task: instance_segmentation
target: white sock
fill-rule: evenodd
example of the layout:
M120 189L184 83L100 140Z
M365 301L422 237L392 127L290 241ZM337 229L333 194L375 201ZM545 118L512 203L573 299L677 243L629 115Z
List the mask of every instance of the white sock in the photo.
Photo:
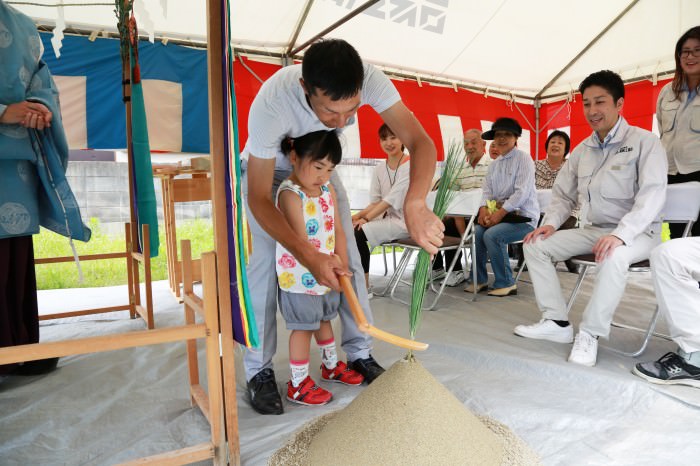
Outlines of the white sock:
M322 362L327 369L334 369L337 365L338 358L334 338L326 341L318 343L321 352L321 356Z
M290 371L292 386L297 387L308 377L309 371L309 361L290 361Z

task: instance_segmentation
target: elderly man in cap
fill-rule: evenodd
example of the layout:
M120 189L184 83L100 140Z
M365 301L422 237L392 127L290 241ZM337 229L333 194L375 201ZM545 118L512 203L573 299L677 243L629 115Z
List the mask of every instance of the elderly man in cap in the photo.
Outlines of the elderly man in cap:
M606 70L590 74L581 84L584 115L593 130L592 134L576 147L557 176L552 191L552 197L541 226L525 237L524 252L542 318L537 324L516 326L514 333L523 337L571 344L574 337L554 264L576 255L593 253L598 266L594 288L586 307L568 361L587 366L594 366L597 358L598 337L607 338L614 312L623 294L630 264L648 258L652 249L660 242L660 213L665 201L667 163L664 150L658 138L648 131L629 125L620 114L624 103L624 85L620 76L611 71ZM557 231L580 200L581 208L581 228Z
M471 282L464 290L468 292L481 291L488 287L488 279L486 263L488 257L495 278L489 295L502 297L518 293L512 272L507 252L508 243L521 240L535 228L539 215L539 208L535 186L535 173L533 161L529 154L517 148L517 139L522 133L522 129L516 120L509 118L498 118L490 130L480 136L485 140L493 140L501 155L490 163L486 177L482 186L483 192L476 228L476 245L477 277L471 277Z

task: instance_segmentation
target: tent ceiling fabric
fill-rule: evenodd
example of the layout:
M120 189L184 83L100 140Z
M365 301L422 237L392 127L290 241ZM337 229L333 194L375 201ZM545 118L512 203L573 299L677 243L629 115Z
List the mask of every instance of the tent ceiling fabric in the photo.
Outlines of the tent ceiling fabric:
M382 0L329 34L347 40L357 48L363 59L395 71L455 81L460 83L533 98L633 1L629 0L536 0L525 2L517 0L502 0L487 2L476 0ZM613 69L629 80L674 70L673 49L677 39L684 31L700 22L700 3L696 0L639 0L632 8L546 90L542 98L575 90L584 76L601 69ZM307 0L234 0L232 7L232 40L236 47L269 55L285 53ZM141 0L153 21L156 36L204 41L206 36L206 0ZM356 0L315 0L294 45L299 45L365 2ZM106 6L64 7L66 27L115 30L113 7ZM53 24L57 9L23 5L15 5L41 23ZM72 2L98 3L94 0L72 0ZM167 5L167 19L163 15L163 4Z

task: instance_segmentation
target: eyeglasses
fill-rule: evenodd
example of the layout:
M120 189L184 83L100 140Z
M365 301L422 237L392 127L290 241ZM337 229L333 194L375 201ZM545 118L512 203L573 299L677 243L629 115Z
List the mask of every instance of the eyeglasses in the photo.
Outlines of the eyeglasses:
M680 57L685 58L687 58L691 56L696 57L700 57L700 47L697 47L693 49L683 49L680 53Z

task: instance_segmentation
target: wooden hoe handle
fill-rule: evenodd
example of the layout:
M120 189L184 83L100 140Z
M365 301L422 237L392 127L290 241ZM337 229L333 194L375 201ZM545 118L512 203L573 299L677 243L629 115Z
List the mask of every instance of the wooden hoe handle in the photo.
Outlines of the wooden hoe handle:
M351 312L358 327L361 331L370 335L378 339L403 348L419 351L423 351L428 348L428 344L405 338L383 331L369 324L366 319L350 280L348 276L343 275L338 277L342 288L350 307Z

